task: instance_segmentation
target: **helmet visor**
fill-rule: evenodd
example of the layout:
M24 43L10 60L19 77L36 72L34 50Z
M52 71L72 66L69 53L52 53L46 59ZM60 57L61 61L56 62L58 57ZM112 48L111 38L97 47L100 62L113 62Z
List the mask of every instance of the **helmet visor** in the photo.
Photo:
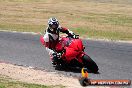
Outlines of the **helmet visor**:
M52 29L56 29L58 26L54 24L52 25L51 26Z

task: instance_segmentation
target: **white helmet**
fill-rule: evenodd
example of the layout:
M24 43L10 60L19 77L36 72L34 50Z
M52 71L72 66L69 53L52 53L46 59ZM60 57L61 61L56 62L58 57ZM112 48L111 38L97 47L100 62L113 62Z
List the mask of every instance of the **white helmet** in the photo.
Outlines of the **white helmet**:
M50 18L48 21L48 24L50 29L56 31L59 26L59 23L57 19L53 17L54 18Z

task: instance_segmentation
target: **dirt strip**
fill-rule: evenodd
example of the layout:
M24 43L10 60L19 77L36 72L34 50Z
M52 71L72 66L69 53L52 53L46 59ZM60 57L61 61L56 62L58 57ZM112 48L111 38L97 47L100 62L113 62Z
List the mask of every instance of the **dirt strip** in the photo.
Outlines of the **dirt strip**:
M69 77L63 76L65 75L58 74L55 72L47 72L43 70L36 70L32 68L28 67L26 67L18 66L7 63L0 63L0 75L8 76L14 79L14 80L23 81L21 82L33 83L47 85L62 85L67 87L65 88L82 88L82 87L79 83L78 79L77 78ZM87 87L90 88L111 88L109 87L97 87L93 86L95 87Z

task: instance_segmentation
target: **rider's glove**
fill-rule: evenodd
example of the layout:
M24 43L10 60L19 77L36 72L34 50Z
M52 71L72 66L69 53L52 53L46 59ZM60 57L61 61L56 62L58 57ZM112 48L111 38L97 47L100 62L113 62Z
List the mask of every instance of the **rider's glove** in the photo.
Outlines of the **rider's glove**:
M79 37L79 35L72 34L74 35L72 36L74 39L78 39Z
M52 54L53 58L52 61L53 63L57 63L57 62L61 57L61 53L54 53Z
M52 56L53 54L53 58L55 58L60 59L61 57L61 53L53 53Z
M67 36L73 38L75 39L78 39L79 37L80 36L73 33Z

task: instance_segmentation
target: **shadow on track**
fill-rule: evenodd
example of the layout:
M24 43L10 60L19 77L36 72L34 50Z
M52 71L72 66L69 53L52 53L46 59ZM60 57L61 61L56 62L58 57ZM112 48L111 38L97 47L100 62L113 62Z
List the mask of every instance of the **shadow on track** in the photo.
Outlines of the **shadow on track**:
M77 67L55 67L55 70L67 72L80 73L81 73L81 69L83 68ZM95 73L94 73L89 70L88 69L88 73L99 74L101 74L99 72Z

